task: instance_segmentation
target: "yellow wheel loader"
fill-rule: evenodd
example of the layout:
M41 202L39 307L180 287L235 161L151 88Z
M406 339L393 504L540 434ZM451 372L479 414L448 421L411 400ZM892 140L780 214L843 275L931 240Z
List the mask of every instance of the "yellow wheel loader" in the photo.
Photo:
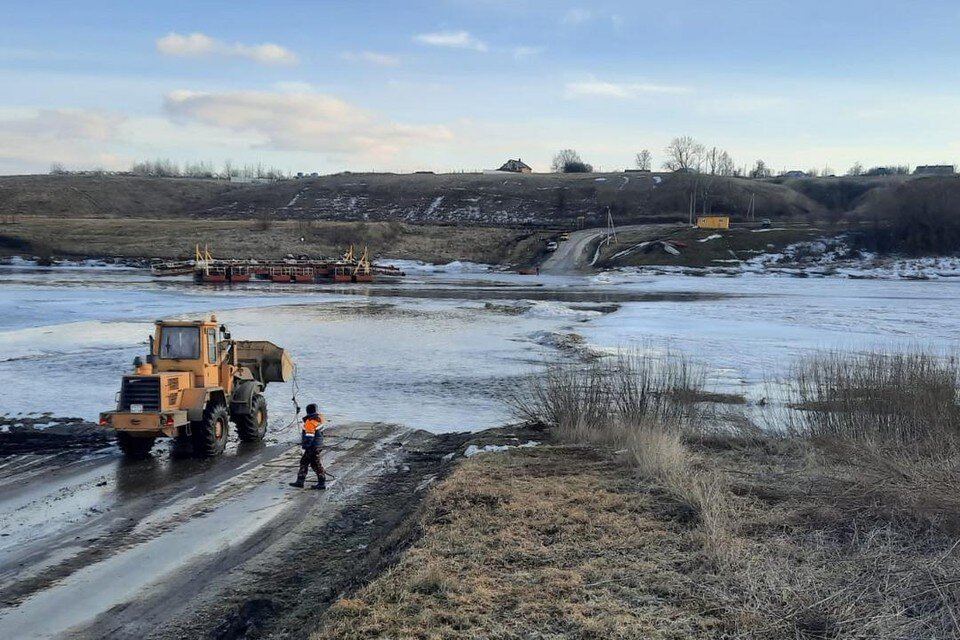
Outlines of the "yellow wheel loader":
M228 438L229 423L233 422L240 440L246 442L262 440L267 429L267 404L262 394L268 382L287 382L292 378L294 365L286 351L267 341L233 341L225 326L218 326L215 315L201 321L157 321L145 362L138 356L134 361L134 372L122 378L115 411L101 413L99 425L116 430L118 446L129 457L147 456L157 437L172 437L183 441L192 440L195 455L211 458L223 452Z

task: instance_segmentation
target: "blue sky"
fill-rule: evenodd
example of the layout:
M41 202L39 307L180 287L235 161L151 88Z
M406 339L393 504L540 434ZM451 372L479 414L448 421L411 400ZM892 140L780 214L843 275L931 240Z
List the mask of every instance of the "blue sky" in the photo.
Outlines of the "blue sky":
M657 166L664 160L663 148L673 136L687 135L728 150L740 166L762 159L776 169L831 168L839 173L857 161L867 164L960 163L960 5L953 2L819 2L596 1L484 0L282 2L247 4L236 2L14 2L4 1L0 37L0 173L44 172L55 161L74 168L126 169L136 159L170 158L179 162L260 163L292 171L385 170L478 170L517 156L545 171L555 150L571 146L604 171L625 168L639 149L650 148Z

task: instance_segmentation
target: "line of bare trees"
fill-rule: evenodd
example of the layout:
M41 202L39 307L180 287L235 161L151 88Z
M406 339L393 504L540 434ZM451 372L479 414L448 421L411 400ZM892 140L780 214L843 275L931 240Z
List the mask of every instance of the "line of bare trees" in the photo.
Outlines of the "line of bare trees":
M87 170L68 170L62 163L56 162L52 164L49 170L50 175L122 174L155 177L171 177L217 179L225 179L236 178L278 180L288 177L286 172L275 167L266 167L262 163L239 165L228 159L220 169L215 168L214 163L208 161L188 162L182 165L167 158L134 162L129 171L108 171L103 169Z
M182 167L177 163L168 159L158 159L151 161L141 161L134 164L129 172L134 175L165 177L216 178L223 179L236 178L281 179L286 177L286 173L282 170L275 167L265 167L262 163L242 165L237 165L231 160L225 161L223 167L219 170L215 169L212 162L186 162Z

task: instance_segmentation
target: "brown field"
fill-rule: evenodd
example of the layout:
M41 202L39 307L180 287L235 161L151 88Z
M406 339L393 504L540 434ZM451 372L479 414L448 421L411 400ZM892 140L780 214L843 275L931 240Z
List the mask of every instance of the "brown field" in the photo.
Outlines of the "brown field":
M611 449L575 446L547 446L470 459L435 490L420 515L420 538L395 567L332 607L314 640L341 638L766 638L956 638L960 564L955 553L955 530L931 526L903 496L880 486L881 473L864 479L858 464L844 461L849 452L821 449L804 442L718 439L685 444L690 465L685 479L619 463ZM709 476L712 490L693 495L683 487ZM661 462L674 460L660 446L655 452Z
M537 237L529 232L505 228L491 228L407 225L395 222L355 223L337 222L238 220L63 218L18 217L14 223L0 224L0 255L35 255L43 257L76 257L193 258L195 244L208 245L214 257L227 258L263 257L278 258L291 254L334 256L340 254L352 243L369 246L373 255L385 259L417 259L441 263L460 260L494 263L524 262L536 251Z

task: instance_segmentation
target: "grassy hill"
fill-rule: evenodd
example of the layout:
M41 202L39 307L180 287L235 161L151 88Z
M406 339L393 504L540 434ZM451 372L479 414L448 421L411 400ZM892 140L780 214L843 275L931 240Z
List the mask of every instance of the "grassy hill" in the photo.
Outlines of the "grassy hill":
M120 176L24 176L0 177L0 215L26 215L86 217L163 217L311 219L342 220L394 220L418 224L462 224L482 226L575 226L582 215L585 226L604 225L608 209L619 223L657 222L687 219L690 191L696 188L712 210L743 216L754 199L757 217L804 218L828 212L833 197L805 185L733 178L710 178L668 173L612 173L608 174L524 175L498 174L342 174L259 185L243 185L214 180Z
M498 231L487 239L506 242L512 255L533 230L606 226L608 210L618 225L688 221L691 192L696 192L699 212L705 199L710 212L730 214L734 222L743 222L753 201L755 221L770 217L779 226L808 227L826 235L852 230L865 249L918 255L951 253L960 249L960 177L852 177L748 180L670 173L609 173L605 174L407 174L342 174L253 185L210 180L124 176L0 176L0 249L4 252L67 255L81 254L93 247L116 247L110 255L133 255L137 232L116 220L149 222L158 234L148 239L155 246L151 255L182 254L192 242L205 240L206 223L219 222L236 231L238 253L250 254L270 226L284 237L276 239L276 251L290 251L302 236L313 236L325 248L357 241L391 252L398 228L443 238L435 229L452 226L481 228ZM763 250L771 238L742 234L735 239L702 246L704 260L718 258L706 254ZM473 259L504 260L503 252L482 250L464 252ZM350 227L325 226L303 234L300 224L352 223ZM403 224L385 236L365 223ZM440 246L425 250L430 256L457 258ZM648 260L638 254L631 260Z

